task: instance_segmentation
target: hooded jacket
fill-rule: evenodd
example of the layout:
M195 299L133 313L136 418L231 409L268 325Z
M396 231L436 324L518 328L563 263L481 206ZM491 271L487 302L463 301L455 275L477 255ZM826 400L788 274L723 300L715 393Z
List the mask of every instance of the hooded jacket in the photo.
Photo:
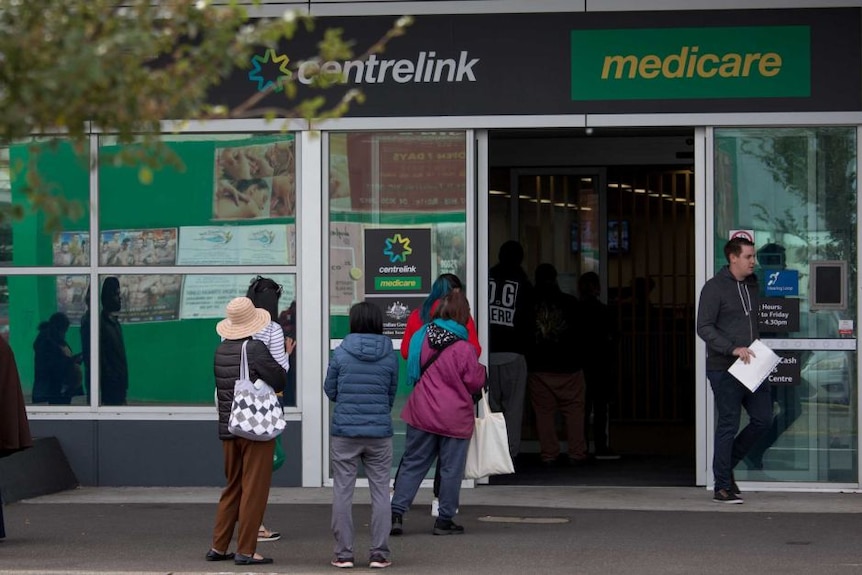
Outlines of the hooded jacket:
M49 322L43 322L39 327L39 333L33 345L34 351L34 380L32 394L32 403L69 404L73 395L81 385L81 374L72 355L70 347L64 338L64 334Z
M697 317L697 334L707 344L707 355L706 368L710 371L727 370L737 359L732 352L736 347L748 347L758 337L759 289L756 276L752 274L742 281L737 281L726 265L711 279L707 281L701 292Z
M475 416L474 405L472 396L481 390L485 382L486 368L479 363L474 346L466 340L458 339L452 343L447 331L431 323L427 329L427 334L422 343L420 358L421 365L426 365L433 355L439 353L439 357L430 364L417 382L401 414L402 419L414 428L430 433L455 438L468 439L472 437Z
M335 403L331 425L331 435L343 437L359 437L374 438L391 437L393 433L391 410L394 403L398 382L398 361L394 353L391 339L384 335L364 333L351 333L346 336L341 345L334 350L327 372L324 384L324 391L328 398Z

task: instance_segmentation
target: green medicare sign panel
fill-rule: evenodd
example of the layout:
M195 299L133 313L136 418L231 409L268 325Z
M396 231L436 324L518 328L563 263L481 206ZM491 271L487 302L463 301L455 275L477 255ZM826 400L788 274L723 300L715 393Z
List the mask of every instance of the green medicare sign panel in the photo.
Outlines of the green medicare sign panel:
M577 30L571 31L571 96L572 101L613 100L764 98L811 97L811 57L810 28L806 26L769 26L765 27L731 27Z

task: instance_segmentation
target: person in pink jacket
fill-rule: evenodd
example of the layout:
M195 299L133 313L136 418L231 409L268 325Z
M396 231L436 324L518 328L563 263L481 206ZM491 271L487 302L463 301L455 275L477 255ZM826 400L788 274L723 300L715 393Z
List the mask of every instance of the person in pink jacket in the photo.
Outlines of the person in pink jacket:
M472 396L482 389L486 376L485 367L479 363L475 348L468 340L467 324L470 317L469 304L461 290L454 290L443 298L433 315L433 321L419 329L411 339L407 365L409 381L416 385L400 415L407 425L404 453L392 501L392 522L391 535L402 535L403 519L434 459L439 458L441 466L439 514L433 528L433 535L462 534L463 527L454 523L453 518L459 505L460 486L463 478L467 451L473 431L475 410Z

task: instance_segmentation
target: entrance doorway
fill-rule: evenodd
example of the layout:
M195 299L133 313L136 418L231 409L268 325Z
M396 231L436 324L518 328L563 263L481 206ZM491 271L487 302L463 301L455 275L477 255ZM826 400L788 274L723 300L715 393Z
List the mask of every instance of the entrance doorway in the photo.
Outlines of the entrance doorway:
M575 468L540 466L534 413L527 397L522 428L522 442L515 475L492 478L491 483L610 485L695 485L695 362L694 161L693 130L595 130L588 134L583 130L490 132L489 137L489 265L496 263L499 246L508 239L516 239L525 247L524 269L531 278L538 264L548 262L556 267L561 290L577 296L578 277L590 271L600 275L603 302L607 302L614 342L604 384L610 392L608 437L610 446L621 458L603 459ZM562 421L557 422L559 438L565 440Z

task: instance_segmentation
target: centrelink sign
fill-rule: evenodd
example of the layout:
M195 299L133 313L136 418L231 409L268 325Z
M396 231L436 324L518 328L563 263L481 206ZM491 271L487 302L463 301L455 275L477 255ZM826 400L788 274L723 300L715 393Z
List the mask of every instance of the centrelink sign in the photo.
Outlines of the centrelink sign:
M327 29L338 28L353 44L356 55L374 44L389 30L396 17L382 16L325 17L318 19L313 32L303 32L277 48L275 54L289 57L288 73L281 66L285 61L257 53L259 69L239 70L214 93L214 103L235 106L289 74L299 85L298 98L323 96L328 106L336 105L350 89L361 89L365 101L350 106L348 117L417 117L592 114L862 112L862 7L814 9L702 10L635 12L591 12L419 15L403 35L390 39L384 52L321 62L314 59L317 44ZM319 72L340 78L341 84L322 92L312 89L314 75ZM260 103L262 108L283 106L284 94L272 93Z

